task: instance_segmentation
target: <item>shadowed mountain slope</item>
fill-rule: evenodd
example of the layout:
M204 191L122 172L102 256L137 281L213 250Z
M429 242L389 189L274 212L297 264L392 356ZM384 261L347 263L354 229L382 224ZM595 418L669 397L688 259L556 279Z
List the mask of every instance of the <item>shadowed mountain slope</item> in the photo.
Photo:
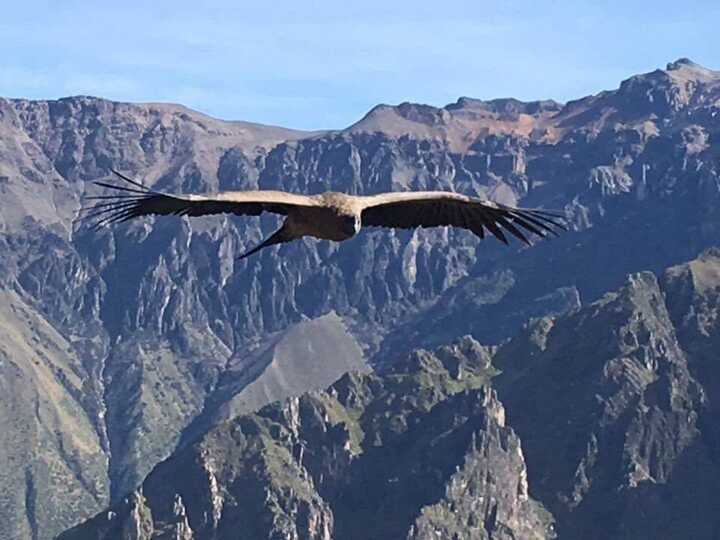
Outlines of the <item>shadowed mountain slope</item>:
M464 539L654 539L714 539L720 523L714 510L720 501L715 487L720 477L717 453L717 366L710 366L706 347L719 338L720 251L715 249L688 263L667 269L659 278L649 272L630 274L621 288L563 316L537 318L515 337L494 352L468 337L432 352L418 350L374 374L347 374L324 392L313 392L222 423L154 469L142 486L116 505L60 537L64 540L115 538L134 532L139 540L164 534L187 539L233 538ZM685 317L676 318L681 304Z

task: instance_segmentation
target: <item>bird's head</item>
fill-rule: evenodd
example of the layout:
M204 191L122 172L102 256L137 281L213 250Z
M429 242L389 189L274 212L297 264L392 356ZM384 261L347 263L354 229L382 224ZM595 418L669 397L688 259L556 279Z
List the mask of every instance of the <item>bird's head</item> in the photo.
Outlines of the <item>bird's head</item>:
M343 233L347 234L348 238L353 236L359 232L361 228L361 219L359 215L342 215L341 218L341 225Z

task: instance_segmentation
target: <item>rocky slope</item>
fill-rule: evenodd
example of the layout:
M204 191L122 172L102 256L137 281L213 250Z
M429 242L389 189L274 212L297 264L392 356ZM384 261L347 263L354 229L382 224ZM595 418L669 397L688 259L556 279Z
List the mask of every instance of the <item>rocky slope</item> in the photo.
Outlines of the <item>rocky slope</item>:
M717 369L709 366L706 346L720 338L720 250L715 249L688 263L668 269L659 278L648 272L630 274L621 288L584 307L559 317L537 319L492 355L470 337L431 353L420 349L377 374L348 374L324 392L316 392L225 422L156 468L139 489L115 506L60 537L64 540L168 537L192 539L218 538L529 539L535 538L588 539L714 539L720 523L714 511L720 501L715 487L720 477L717 446Z
M711 250L692 262L670 268L658 277L648 272L630 275L623 287L574 313L557 319L539 319L497 353L494 362L505 371L495 385L508 410L508 423L518 432L527 458L530 492L554 514L560 538L668 538L714 538L720 525L713 511L719 501L715 488L720 472L716 448L717 424L710 420L717 409L717 397L714 393L717 368L709 369L703 347L708 340L720 337L715 321L720 293L720 250ZM707 321L703 338L685 333L698 327L690 320L699 311Z
M166 534L178 538L350 538L469 538L552 538L551 517L528 496L525 467L519 439L505 424L505 413L494 392L482 386L492 373L487 352L470 338L458 344L432 353L418 351L381 376L348 374L327 390L263 408L257 414L242 416L219 426L154 470L141 487L113 508L60 538L145 538Z
M493 346L516 334L529 317L560 316L620 286L629 272L655 271L692 259L720 238L718 151L719 74L682 59L662 70L628 79L617 89L569 103L461 100L444 108L407 104L377 107L356 125L338 132L306 133L211 119L175 105L126 105L83 96L48 102L0 100L0 292L5 296L2 383L8 392L0 405L0 421L10 435L0 448L0 475L11 482L14 492L0 501L0 534L47 538L132 491L155 464L217 422L267 401L330 384L340 373L364 360L379 366L420 346L432 349L466 334ZM268 187L315 193L327 189L367 193L385 190L436 188L489 196L498 200L567 210L575 232L528 249L481 243L464 231L368 231L341 245L308 240L268 250L237 265L234 257L276 225L273 217L146 220L93 234L84 223L73 223L85 195L99 192L87 181L105 176L111 165L167 191ZM354 354L315 357L282 344L307 331ZM77 508L53 503L59 487L77 492ZM691 320L678 336L700 332ZM306 368L305 361L327 363L328 369Z

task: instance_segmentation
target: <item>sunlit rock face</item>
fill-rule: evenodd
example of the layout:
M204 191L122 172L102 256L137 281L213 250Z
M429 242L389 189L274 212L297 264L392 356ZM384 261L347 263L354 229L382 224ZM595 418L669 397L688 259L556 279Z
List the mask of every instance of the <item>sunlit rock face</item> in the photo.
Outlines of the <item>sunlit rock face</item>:
M266 538L353 539L378 538L554 538L552 515L528 495L527 474L519 439L505 423L505 412L495 393L486 386L494 372L488 351L469 337L433 352L421 350L397 362L394 368L382 374L347 374L326 390L268 406L251 415L240 416L218 426L156 468L138 490L83 525L64 534L63 539L122 537L130 531L140 531L137 538L149 539L169 531L192 538Z
M417 347L433 349L466 334L491 347L517 335L525 323L574 312L624 285L629 273L663 270L692 260L720 238L720 194L717 153L720 76L682 59L662 70L630 78L618 89L561 105L553 102L482 101L465 98L443 108L416 105L380 106L348 129L314 134L214 119L175 105L130 105L81 96L48 102L0 99L0 291L4 296L0 375L6 398L0 402L0 417L7 436L0 443L0 474L14 494L0 499L0 534L48 538L132 492L155 465L224 419L307 389L326 387L348 369L390 365ZM329 189L357 193L417 189L448 189L510 203L566 210L573 231L529 249L478 240L469 233L455 230L365 231L344 244L304 240L267 250L239 263L235 257L275 228L278 218L147 219L95 232L75 220L86 195L102 192L90 182L108 175L113 166L160 190L172 192L270 188L315 193ZM688 296L668 311L684 352L714 327L706 304L697 305L698 322L682 313L695 300ZM712 371L709 351L699 361L689 360L693 378ZM76 504L58 504L53 495L70 489ZM311 354L298 343L336 343ZM688 286L681 275L664 279L686 292ZM704 337L697 350L711 351L712 337ZM178 514L189 513L187 500L177 502ZM332 526L318 513L316 530ZM700 414L698 429L711 417Z

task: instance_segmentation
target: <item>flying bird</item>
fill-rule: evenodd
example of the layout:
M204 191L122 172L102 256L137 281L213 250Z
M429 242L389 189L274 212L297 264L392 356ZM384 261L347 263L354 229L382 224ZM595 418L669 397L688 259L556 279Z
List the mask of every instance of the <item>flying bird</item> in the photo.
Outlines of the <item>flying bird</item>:
M328 192L316 195L302 195L270 190L221 192L213 194L194 194L172 195L153 190L112 169L115 175L128 184L124 185L95 181L96 185L118 191L116 194L87 197L100 201L86 210L96 210L85 218L98 217L95 228L148 215L202 216L222 213L257 216L266 211L286 216L282 226L260 244L241 255L240 260L272 245L290 241L306 236L336 241L346 240L357 234L363 226L409 229L420 227L453 226L470 230L481 239L488 233L508 245L507 232L529 246L529 236L534 235L543 238L566 229L562 214L537 209L515 208L490 201L451 192L439 191L391 192L367 196L357 196L334 192Z

